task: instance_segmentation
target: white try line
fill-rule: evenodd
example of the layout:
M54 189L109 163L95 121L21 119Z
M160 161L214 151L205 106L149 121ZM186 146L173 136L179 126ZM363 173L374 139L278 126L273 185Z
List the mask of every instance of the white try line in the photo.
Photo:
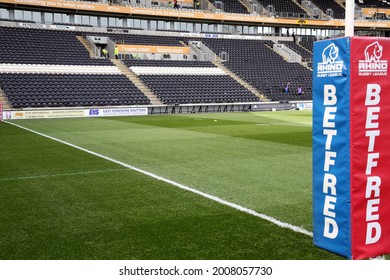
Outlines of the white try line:
M275 224L280 227L289 229L302 234L312 237L313 233L302 228L291 224L280 221L274 218L247 208L237 204L224 200L220 198L203 192L192 188L171 180L138 168L125 163L103 155L70 143L54 137L33 130L11 122L5 121L7 123L28 131L44 137L61 143L85 152L96 156L117 164L132 170L139 172L148 176L167 183L182 189L196 194L214 201L224 205L228 206L245 213L252 215L270 222Z

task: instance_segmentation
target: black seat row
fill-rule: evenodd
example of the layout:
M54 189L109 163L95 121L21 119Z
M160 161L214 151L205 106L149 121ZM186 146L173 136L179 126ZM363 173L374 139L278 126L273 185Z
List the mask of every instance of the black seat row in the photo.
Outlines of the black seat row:
M71 74L67 75L63 74L0 74L0 75L0 84L4 91L6 96L11 104L14 108L35 107L54 107L91 106L126 105L147 105L151 101L123 75L77 75ZM71 81L80 81L75 84ZM89 81L85 84L81 81ZM50 84L46 83L50 80Z
M255 102L259 101L259 98L230 77L226 75L217 75L213 76L205 75L140 75L140 77L147 86L166 104L174 104L179 103L183 104L194 103L211 103L234 102Z

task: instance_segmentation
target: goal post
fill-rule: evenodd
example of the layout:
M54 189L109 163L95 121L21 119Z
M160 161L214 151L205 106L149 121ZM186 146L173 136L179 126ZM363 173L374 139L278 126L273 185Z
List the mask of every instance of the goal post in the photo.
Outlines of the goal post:
M390 150L388 146L390 135L390 74L388 68L390 57L390 39L374 37L346 37L336 39L314 42L313 71L313 236L315 245L351 259L365 259L390 253L390 173L388 169L390 162Z

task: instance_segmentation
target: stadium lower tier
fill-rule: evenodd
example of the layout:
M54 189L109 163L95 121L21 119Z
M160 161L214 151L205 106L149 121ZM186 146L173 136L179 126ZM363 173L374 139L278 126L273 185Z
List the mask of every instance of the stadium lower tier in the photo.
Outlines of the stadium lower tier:
M28 74L4 73L0 75L0 83L8 100L13 108L42 107L72 107L81 106L134 105L145 105L150 103L149 99L132 83L123 75L94 75L72 74Z

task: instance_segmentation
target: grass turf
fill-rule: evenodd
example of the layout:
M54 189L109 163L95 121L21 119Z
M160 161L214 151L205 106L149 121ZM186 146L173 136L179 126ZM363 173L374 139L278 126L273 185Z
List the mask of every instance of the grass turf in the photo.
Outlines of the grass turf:
M311 238L277 226L156 180L56 142L6 124L0 124L1 163L0 190L4 227L0 235L0 258L5 259L332 259L338 257L313 246ZM32 120L17 122L22 125L127 163L290 223L311 230L311 115L304 112L279 112L275 113L218 114L117 118Z

